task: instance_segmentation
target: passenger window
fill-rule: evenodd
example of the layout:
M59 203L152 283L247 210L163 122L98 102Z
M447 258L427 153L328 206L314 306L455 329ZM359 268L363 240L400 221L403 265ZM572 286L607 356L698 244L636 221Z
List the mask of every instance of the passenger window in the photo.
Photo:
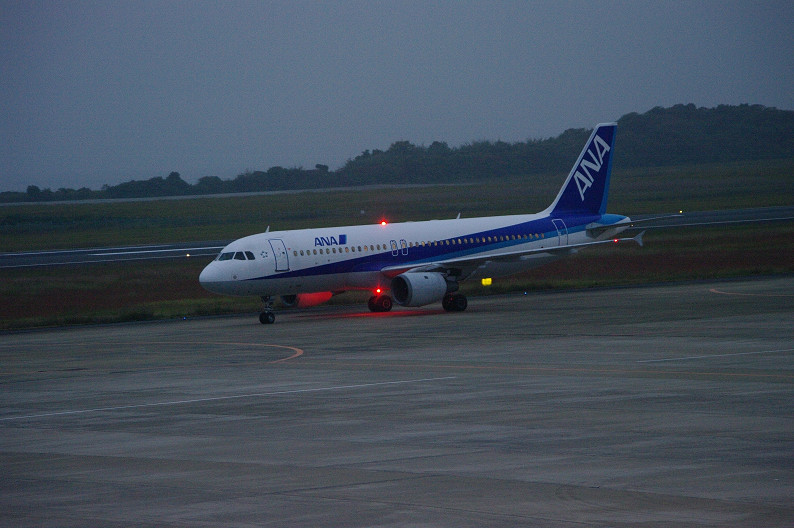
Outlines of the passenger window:
M299 252L302 257L304 254L304 250L300 250L300 252Z
M348 253L349 253L349 247L345 247L345 252Z
M245 254L248 260L255 260L255 258L254 254L250 251L246 251Z

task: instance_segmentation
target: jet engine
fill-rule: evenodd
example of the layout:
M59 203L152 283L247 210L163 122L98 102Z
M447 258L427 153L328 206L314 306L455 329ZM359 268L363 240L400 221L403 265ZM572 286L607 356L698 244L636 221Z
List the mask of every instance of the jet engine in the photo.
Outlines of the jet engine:
M281 296L281 300L284 305L288 307L292 307L305 308L318 305L326 302L333 296L333 292L316 292L312 293L304 293Z
M443 274L435 272L407 272L397 276L392 280L391 287L392 296L397 303L403 306L421 306L442 300L445 294L455 289L456 284L447 282Z

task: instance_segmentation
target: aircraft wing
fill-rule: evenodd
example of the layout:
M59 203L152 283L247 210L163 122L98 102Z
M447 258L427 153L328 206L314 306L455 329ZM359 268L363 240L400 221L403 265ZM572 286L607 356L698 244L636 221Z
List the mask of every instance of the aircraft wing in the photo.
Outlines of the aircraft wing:
M490 262L516 262L530 258L535 255L546 254L552 256L564 256L574 253L581 248L599 245L632 242L643 245L642 239L644 231L633 237L619 238L553 247L504 252L499 254L466 256L415 265L413 266L407 265L385 267L380 271L385 275L391 278L409 271L416 272L440 272L457 271L456 275L460 277L459 280L464 280L477 268Z

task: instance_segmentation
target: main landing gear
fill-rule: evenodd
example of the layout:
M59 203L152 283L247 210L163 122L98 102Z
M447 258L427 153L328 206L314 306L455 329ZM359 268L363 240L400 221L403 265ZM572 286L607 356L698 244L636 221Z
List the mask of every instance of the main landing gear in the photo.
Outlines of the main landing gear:
M458 293L447 293L442 300L442 307L449 312L458 312L466 310L467 306L467 299L465 295ZM387 312L391 310L393 305L393 300L387 295L371 296L367 304L371 312Z
M458 293L448 293L443 297L442 302L442 306L446 311L451 312L464 311L467 307L467 299L465 295Z
M387 295L371 296L367 304L371 312L387 312L391 310L393 305L392 299Z
M273 311L273 300L268 296L263 296L262 299L264 305L264 309L259 316L259 320L261 324L273 324L275 321L275 315Z

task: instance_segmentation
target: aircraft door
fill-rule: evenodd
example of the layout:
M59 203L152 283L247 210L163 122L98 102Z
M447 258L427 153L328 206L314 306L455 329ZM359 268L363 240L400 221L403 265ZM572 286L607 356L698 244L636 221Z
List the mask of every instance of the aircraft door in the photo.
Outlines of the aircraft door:
M277 272L284 271L288 271L289 269L288 252L282 239L270 239L269 242L274 253L276 265L275 270Z
M559 245L562 246L568 245L568 231L566 226L563 220L559 219L551 219L557 231L558 235Z

